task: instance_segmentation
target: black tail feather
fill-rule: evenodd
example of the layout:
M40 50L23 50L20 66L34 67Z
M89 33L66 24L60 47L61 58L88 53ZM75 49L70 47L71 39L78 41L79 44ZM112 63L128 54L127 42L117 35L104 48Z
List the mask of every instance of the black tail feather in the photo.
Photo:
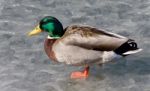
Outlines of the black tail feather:
M123 55L124 57L123 53L128 52L126 51L137 50L138 48L137 44L134 40L130 39L129 40L120 46L120 47L113 51L116 53L120 55Z

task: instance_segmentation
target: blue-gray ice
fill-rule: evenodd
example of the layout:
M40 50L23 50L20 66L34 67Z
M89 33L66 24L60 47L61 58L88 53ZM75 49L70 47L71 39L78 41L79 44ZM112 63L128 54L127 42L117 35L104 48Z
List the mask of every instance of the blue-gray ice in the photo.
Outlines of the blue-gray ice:
M150 0L0 0L0 91L150 91L150 41ZM69 77L70 72L77 70L82 70L82 67L77 67L67 66L63 64L57 64L53 62L50 62L43 49L43 43L45 38L48 34L43 33L37 36L32 37L28 37L26 34L34 28L42 17L47 15L56 16L63 24L65 28L67 25L76 24L85 24L97 27L97 28L102 29L113 32L135 39L141 48L143 48L143 51L137 54L116 60L115 62L106 64L102 66L93 66L90 71L90 77L85 80L71 80Z

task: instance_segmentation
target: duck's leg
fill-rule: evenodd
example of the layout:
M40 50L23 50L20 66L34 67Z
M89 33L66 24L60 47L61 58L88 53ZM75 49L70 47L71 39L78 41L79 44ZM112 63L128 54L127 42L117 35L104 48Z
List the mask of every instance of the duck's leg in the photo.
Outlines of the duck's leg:
M87 78L89 74L89 66L86 66L83 72L78 71L76 72L72 72L71 74L71 78L74 79L78 79Z

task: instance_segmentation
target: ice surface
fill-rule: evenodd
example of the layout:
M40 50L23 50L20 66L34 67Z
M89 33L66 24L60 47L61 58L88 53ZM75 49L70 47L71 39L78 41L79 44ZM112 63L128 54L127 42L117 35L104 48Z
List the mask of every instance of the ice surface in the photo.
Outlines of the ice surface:
M0 91L150 91L150 49L149 51L150 43L150 0L0 0ZM56 17L63 23L64 27L71 24L87 24L102 29L120 34L135 39L143 50L143 51L137 54L123 58L113 63L109 63L102 66L95 66L91 67L90 73L90 77L85 80L73 80L69 79L69 75L71 71L78 70L82 70L82 67L75 67L67 66L63 64L56 64L50 61L46 55L43 49L43 44L45 37L48 35L44 33L37 36L29 38L26 34L33 29L41 18L46 15L50 15Z

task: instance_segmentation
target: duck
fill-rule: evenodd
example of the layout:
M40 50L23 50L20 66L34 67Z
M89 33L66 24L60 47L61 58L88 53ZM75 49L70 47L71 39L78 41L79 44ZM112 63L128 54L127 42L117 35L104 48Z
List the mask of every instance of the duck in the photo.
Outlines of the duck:
M140 52L143 49L138 48L137 44L134 40L115 33L109 32L105 30L100 29L86 25L70 25L65 28L63 28L63 26L61 22L56 18L52 16L45 16L45 17L41 19L37 25L32 31L28 33L28 36L31 36L36 35L42 32L47 32L48 34L47 38L45 39L44 46L45 51L50 60L52 61L64 63L68 65L78 66L82 66L86 68L82 71L76 71L71 73L70 78L75 79L89 78L89 71L90 67L94 64L98 65L106 63L112 61L112 59L118 55L119 56L125 57L132 54Z

